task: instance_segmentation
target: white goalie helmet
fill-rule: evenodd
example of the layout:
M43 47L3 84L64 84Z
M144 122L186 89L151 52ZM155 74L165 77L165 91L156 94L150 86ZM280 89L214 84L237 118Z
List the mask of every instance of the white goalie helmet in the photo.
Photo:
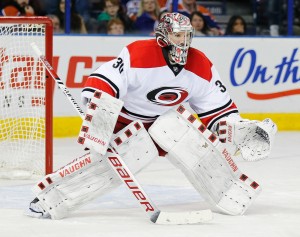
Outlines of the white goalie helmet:
M170 47L170 54L171 60L170 60L172 64L178 64L185 65L187 60L188 50L190 46L194 33L194 29L191 24L189 18L179 13L165 13L160 20L158 25L155 30L156 39L159 46L162 47Z

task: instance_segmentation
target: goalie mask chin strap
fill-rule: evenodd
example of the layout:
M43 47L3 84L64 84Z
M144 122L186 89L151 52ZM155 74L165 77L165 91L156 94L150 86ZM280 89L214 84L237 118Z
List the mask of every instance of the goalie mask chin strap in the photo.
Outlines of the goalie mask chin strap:
M170 53L170 47L172 46L170 46L162 48L163 55L165 60L166 61L168 66L172 71L175 74L173 75L178 75L184 67L184 65L177 64L174 62L173 64L171 61L169 53Z

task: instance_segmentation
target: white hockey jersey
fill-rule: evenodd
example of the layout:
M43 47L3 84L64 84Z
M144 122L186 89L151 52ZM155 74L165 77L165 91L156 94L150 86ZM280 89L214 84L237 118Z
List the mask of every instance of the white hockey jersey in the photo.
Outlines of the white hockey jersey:
M211 129L217 120L232 113L238 113L237 107L233 102L230 97L223 82L214 66L204 54L195 48L190 48L188 52L188 57L186 65L182 68L178 65L172 65L165 60L162 48L158 46L155 39L137 41L125 47L117 58L103 64L90 75L86 82L85 87L82 92L82 96L90 98L95 89L102 90L124 101L124 106L120 115L120 120L124 120L128 123L135 119L139 119L145 124L154 122L157 117L173 107L185 102L188 102L191 108L196 112L203 123L210 129Z

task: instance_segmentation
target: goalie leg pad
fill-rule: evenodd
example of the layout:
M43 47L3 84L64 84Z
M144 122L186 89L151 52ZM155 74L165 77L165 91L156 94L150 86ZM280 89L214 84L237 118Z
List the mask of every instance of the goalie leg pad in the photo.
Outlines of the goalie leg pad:
M78 139L78 143L84 145L89 148L94 150L99 153L104 155L106 152L116 124L119 113L124 103L120 100L115 98L104 92L96 91L90 102L84 119L82 125L79 135Z
M111 147L123 158L132 173L136 174L142 169L149 165L154 159L154 158L158 157L158 151L152 139L149 134L144 127L143 122L136 120L124 128L114 135L110 143Z
M103 156L92 151L75 160L66 166L58 170L54 173L46 176L33 188L33 192L39 200L39 204L41 208L50 214L52 219L61 219L67 216L70 212L75 210L89 201L97 197L110 191L121 184L120 180L108 163L107 157L113 153L109 152ZM112 142L113 147L122 157L132 172L137 173L145 167L158 156L157 150L152 140L140 121L135 121L116 134Z
M150 128L149 132L152 137L162 148L168 152L167 156L171 162L181 170L202 196L212 205L212 209L220 211L227 214L234 215L243 214L252 203L261 190L260 186L245 175L240 172L237 166L233 161L230 154L216 136L207 129L190 113L181 105L176 111L171 110L158 118Z
M39 205L50 214L52 219L61 219L67 216L72 211L77 209L82 205L100 195L108 192L112 189L116 187L121 183L118 178L112 170L107 162L106 157L96 153L88 153L83 156L75 160L68 165L51 174L44 177L37 185L33 187L33 192L39 200Z

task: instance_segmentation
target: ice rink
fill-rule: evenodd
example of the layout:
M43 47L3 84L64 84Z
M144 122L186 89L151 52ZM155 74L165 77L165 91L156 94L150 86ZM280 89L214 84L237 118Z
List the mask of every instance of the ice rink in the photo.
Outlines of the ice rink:
M243 216L230 216L214 213L214 219L209 223L193 225L157 225L150 222L147 216L123 185L113 192L99 198L93 202L88 204L72 214L67 218L62 220L36 219L27 217L23 213L29 202L34 198L31 192L31 188L35 180L24 181L0 180L0 237L7 237L97 237L125 236L130 237L225 237L295 237L300 236L300 132L279 132L276 138L274 148L269 159L257 162L236 161L240 170L259 183L262 187L263 191L254 203ZM172 211L187 211L205 209L209 207L188 182L183 175L164 158L159 158L137 176L144 189L161 210ZM84 153L76 142L76 138L55 139L55 169Z

